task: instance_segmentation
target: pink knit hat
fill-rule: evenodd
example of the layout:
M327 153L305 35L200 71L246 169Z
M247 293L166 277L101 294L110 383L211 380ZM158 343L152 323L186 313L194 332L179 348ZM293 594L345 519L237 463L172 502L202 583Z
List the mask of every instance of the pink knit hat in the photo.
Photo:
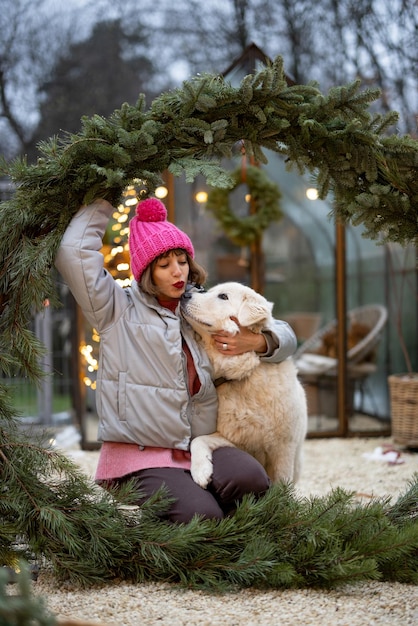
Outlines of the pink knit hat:
M181 248L187 251L190 256L194 259L194 248L188 236L173 224L167 221L167 211L164 204L156 198L149 198L138 203L135 216L130 221L129 247L131 268L134 278L139 282L146 267L158 256L170 250Z

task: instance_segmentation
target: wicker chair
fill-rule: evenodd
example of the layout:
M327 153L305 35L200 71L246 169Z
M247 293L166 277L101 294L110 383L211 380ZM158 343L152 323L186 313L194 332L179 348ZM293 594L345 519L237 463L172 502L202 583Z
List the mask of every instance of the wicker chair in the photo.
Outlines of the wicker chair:
M321 328L322 315L321 313L303 312L292 312L284 315L280 315L281 319L289 323L296 335L298 341L298 345L301 345L316 333Z
M375 304L353 309L347 313L347 323L349 327L356 323L368 328L368 333L354 345L347 350L347 374L349 391L353 396L356 383L362 393L365 380L376 371L375 352L387 320L387 310L383 305ZM309 414L317 414L323 412L318 401L318 388L334 389L335 396L338 358L318 354L323 344L324 337L337 330L337 320L333 320L319 330L299 347L294 356L295 361L299 371L299 377L304 385L307 392ZM353 398L348 409L353 410Z

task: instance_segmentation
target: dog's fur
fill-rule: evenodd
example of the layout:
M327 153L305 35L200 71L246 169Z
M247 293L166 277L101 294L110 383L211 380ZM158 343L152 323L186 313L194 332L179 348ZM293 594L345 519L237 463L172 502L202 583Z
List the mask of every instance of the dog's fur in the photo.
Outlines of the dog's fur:
M277 364L262 362L254 352L232 357L219 352L211 338L214 333L221 330L233 334L239 331L238 325L230 318L236 318L242 327L249 327L254 333L272 327L272 303L250 288L239 283L229 282L214 286L206 292L191 293L182 299L182 314L201 338L213 366L215 378L224 378L228 380L217 387L219 404L217 427L217 433L196 437L191 444L191 472L193 480L206 489L212 475L212 451L223 446L234 446L244 449L256 458L265 468L272 482L296 482L300 472L302 446L307 432L307 410L305 393L297 377L297 370L291 358Z

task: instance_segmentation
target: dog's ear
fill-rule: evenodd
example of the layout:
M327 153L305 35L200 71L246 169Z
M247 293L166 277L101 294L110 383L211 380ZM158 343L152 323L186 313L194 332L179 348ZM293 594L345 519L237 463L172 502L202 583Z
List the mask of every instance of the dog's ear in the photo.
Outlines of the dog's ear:
M254 329L261 329L263 325L262 323L270 318L273 307L273 303L269 302L259 294L255 293L256 294L246 294L240 307L237 317L240 325L244 327L248 327Z

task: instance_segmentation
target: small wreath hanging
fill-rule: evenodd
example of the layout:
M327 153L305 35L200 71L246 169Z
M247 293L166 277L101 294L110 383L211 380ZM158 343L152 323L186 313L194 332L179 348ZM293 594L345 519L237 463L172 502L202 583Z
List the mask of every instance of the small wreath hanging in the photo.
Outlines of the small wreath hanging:
M245 178L241 167L230 173L234 185L230 188L213 188L209 194L206 205L207 210L211 211L221 226L226 236L236 245L245 246L255 241L269 225L273 221L278 221L283 215L280 205L281 193L278 187L266 174L261 168L247 165L245 169ZM246 184L256 209L254 213L242 218L238 217L231 209L229 201L230 194L241 184Z

